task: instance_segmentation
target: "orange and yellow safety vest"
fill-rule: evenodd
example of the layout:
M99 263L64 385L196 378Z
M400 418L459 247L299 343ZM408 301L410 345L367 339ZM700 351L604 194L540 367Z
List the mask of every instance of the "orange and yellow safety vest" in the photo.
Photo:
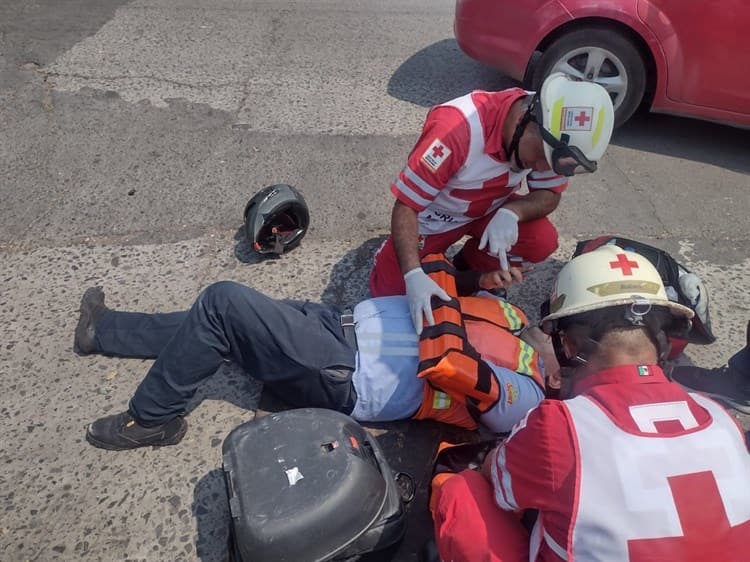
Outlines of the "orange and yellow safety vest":
M537 352L518 336L529 322L523 311L503 300L480 297L457 297L454 266L441 254L430 254L422 260L424 272L449 294L451 300L446 302L436 298L432 300L435 325L425 327L420 337L419 350L420 363L418 376L426 380L422 405L413 417L417 419L431 419L475 430L479 416L493 407L501 397L502 390L489 363L531 377L544 389L544 379Z

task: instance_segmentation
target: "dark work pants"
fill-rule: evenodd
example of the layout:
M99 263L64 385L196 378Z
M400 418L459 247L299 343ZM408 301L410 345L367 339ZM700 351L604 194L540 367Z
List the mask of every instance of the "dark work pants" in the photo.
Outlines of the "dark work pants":
M96 325L96 336L99 353L114 356L156 359L130 401L129 410L134 417L145 425L161 424L180 414L201 383L215 372L223 361L228 360L238 364L252 376L264 382L264 387L294 407L317 407L334 409L349 414L357 398L351 378L355 365L355 351L345 340L340 323L341 311L333 306L309 302L272 299L253 289L233 282L224 281L213 284L204 290L189 311L160 314L109 311Z

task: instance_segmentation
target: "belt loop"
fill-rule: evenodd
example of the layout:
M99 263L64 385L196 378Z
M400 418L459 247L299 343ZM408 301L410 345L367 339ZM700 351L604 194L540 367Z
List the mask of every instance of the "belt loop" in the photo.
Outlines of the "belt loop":
M354 317L350 310L346 310L341 316L340 321L344 337L348 344L356 351L358 348L356 336Z

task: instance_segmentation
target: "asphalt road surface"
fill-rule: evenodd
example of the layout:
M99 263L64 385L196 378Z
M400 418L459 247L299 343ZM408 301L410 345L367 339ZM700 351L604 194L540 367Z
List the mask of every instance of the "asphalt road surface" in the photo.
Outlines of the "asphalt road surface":
M374 250L387 232L392 198L388 189L416 139L428 107L474 89L499 89L515 83L462 55L452 36L453 3L447 0L324 1L178 0L4 0L0 5L0 274L0 416L3 428L0 446L0 560L225 560L227 506L221 476L221 441L234 426L255 416L260 392L243 374L228 367L203 388L190 407L190 431L180 446L119 453L96 450L84 441L84 426L99 416L120 411L148 367L148 361L76 356L70 351L80 296L88 285L102 284L112 307L162 312L187 307L203 287L219 279L235 279L277 296L354 303L366 294L366 277ZM579 239L609 232L657 243L704 277L709 286L717 344L688 348L684 361L715 367L741 347L748 317L750 132L670 116L640 115L616 133L597 174L574 180L553 217L561 236L561 248L549 262L539 266L511 296L534 316L554 274ZM246 199L265 185L282 182L300 187L310 204L313 226L302 246L282 259L257 262L238 232ZM410 562L430 530L425 506L429 459L445 430L429 423L402 423L373 429L386 446L393 467L414 473L421 489L410 509L410 530L395 559Z

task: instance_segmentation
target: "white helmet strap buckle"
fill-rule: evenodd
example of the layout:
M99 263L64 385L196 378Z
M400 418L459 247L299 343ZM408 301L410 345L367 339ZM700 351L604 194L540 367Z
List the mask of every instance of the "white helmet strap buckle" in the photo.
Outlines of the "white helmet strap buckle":
M646 299L641 296L633 295L633 301L629 308L626 311L625 318L632 326L645 326L646 324L644 319L650 312L652 308L652 304Z

